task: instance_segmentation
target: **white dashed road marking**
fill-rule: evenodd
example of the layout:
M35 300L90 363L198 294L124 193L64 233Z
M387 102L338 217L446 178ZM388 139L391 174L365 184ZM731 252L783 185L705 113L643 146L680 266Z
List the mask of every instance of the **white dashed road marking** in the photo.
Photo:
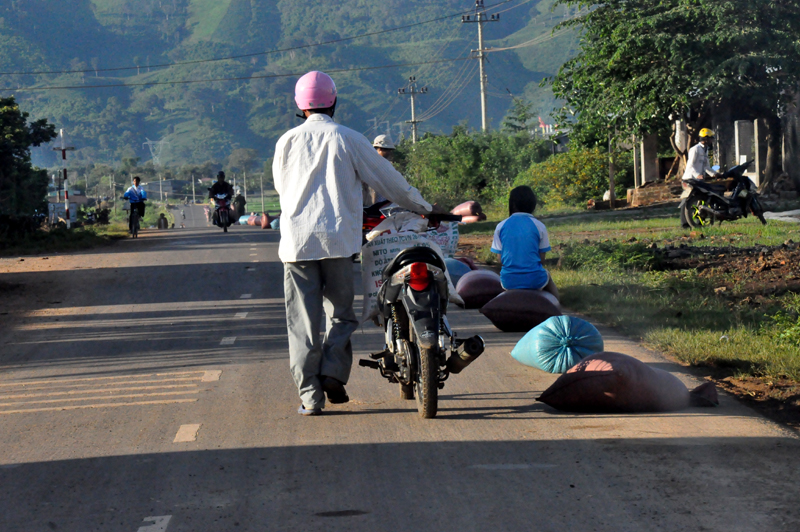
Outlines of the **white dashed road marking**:
M248 312L241 312L235 314L235 318L242 319L246 318L248 314Z
M209 371L205 371L203 376L200 382L213 382L219 380L222 372L222 370L211 370Z
M256 256L259 254L255 253L251 253L250 256Z
M250 299L252 298L252 294L242 294L240 297L240 299Z
M179 443L192 442L196 441L198 432L202 424L186 424L180 426L178 431L172 443Z
M235 343L236 337L224 337L221 341L220 345L223 346L233 345Z
M147 517L143 519L143 522L148 523L153 523L146 526L140 526L137 532L165 532L170 521L172 516L168 515L166 516L159 516Z

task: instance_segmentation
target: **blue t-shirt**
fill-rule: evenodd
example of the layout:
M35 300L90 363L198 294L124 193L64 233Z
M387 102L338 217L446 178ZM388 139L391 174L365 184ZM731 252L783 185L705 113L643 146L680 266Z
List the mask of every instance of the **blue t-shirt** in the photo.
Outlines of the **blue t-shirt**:
M536 219L532 214L524 213L516 213L509 218L500 223L495 230L491 251L501 255L502 264L501 281L504 288L508 290L519 289L539 290L544 288L549 280L548 274L541 262L540 253L545 253L551 250L548 233L543 223Z

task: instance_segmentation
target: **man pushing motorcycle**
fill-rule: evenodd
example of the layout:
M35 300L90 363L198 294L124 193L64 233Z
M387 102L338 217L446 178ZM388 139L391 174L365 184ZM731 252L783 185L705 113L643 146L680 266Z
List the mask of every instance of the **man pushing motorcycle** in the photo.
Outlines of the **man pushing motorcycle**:
M279 255L284 265L284 285L291 372L302 402L297 412L302 415L318 415L325 405L325 393L332 404L350 401L344 386L349 379L353 357L350 337L359 324L353 307L354 297L353 255L360 253L362 218L362 182L406 209L427 215L434 209L393 167L390 162L380 156L364 136L333 121L337 100L337 89L332 79L325 73L313 71L301 77L295 86L295 100L305 119L305 123L285 133L276 145L273 167L275 188L280 195L281 213L281 235ZM319 338L323 311L327 317L324 338Z
M682 178L684 182L690 179L703 179L707 176L716 178L720 176L710 165L708 151L713 148L713 142L715 135L713 131L707 128L702 128L699 134L700 141L693 147L689 150L686 169ZM691 228L685 216L683 206L685 199L680 206L682 228ZM686 187L685 182L682 186Z

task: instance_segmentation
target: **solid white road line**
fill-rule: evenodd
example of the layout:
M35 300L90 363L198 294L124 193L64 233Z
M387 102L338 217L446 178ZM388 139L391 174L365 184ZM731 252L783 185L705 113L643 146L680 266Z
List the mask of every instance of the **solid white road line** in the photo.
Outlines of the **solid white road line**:
M202 424L186 424L180 426L178 431L172 443L178 443L191 442L196 441L198 432Z
M248 312L241 312L235 314L235 318L242 319L246 318L248 314Z
M224 337L221 341L220 346L227 346L232 345L235 343L236 337Z
M240 297L240 299L250 299L252 298L252 294L242 294Z
M223 370L210 370L205 372L200 382L210 382L219 381L222 371Z
M143 519L143 522L148 523L154 523L149 525L138 528L137 532L165 532L171 519L171 514L166 516L157 516L147 517Z
M149 374L139 374L116 376L95 377L89 378L61 379L55 379L35 381L21 381L6 383L0 383L0 386L28 386L42 384L70 384L74 382L87 381L112 380L153 377L184 375L195 375L199 376L204 371L191 371L189 372L155 373ZM168 379L172 381L177 379Z

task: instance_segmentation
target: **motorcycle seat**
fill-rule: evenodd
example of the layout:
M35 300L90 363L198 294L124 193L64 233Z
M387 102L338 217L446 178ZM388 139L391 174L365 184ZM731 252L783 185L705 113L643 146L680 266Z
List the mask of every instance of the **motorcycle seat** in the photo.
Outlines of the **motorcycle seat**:
M412 247L401 251L383 270L382 277L384 281L390 278L396 272L404 267L417 262L421 262L430 264L445 271L446 269L443 259L429 247L419 247Z
M700 180L693 179L688 181L692 187L706 190L717 193L724 193L728 188L724 185L714 184L710 183Z

